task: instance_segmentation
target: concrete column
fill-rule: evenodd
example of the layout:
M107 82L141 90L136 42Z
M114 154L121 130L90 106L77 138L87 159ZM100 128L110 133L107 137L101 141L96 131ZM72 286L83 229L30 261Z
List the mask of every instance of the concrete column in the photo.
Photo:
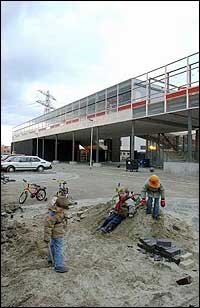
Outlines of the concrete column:
M38 143L39 139L38 141L38 137L37 135L36 142L36 156L38 156L38 150L39 144Z
M136 122L132 121L131 125L131 129L130 144L130 158L133 159L134 159L134 155L135 143L135 123Z
M58 141L58 137L56 133L55 138L55 161L57 161L57 149Z
M72 162L74 162L75 152L75 134L76 133L72 132Z
M187 161L190 162L192 161L192 119L191 110L188 110L188 139L187 137L188 141L188 145L187 143L188 146Z
M12 144L12 149L11 153L14 153L15 152L14 141Z
M99 127L96 127L96 163L99 163Z
M179 136L176 136L175 139L175 146L177 151L179 151Z
M199 129L196 129L195 140L195 146L196 160L199 161Z
M158 148L157 152L158 154L158 163L157 161L159 167L161 164L161 157L160 144L160 133L158 133L158 144L157 142Z
M45 138L42 138L42 157L44 160L44 146Z
M146 157L148 160L149 152L149 142L148 138L149 138L147 134L146 139Z
M185 136L183 134L182 145L182 150L184 154L185 151Z
M121 138L112 138L112 162L120 162L120 150L121 142Z

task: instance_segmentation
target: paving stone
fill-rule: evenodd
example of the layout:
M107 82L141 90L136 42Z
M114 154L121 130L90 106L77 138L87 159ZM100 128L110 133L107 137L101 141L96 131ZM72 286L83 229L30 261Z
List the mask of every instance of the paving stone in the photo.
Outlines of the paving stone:
M167 239L157 239L157 241L156 245L166 247L171 247L172 245L171 241Z
M184 261L189 259L192 258L192 253L187 252L187 253L181 255L180 258L181 261Z
M180 262L179 266L183 269L189 269L194 266L194 261L192 260L187 260Z

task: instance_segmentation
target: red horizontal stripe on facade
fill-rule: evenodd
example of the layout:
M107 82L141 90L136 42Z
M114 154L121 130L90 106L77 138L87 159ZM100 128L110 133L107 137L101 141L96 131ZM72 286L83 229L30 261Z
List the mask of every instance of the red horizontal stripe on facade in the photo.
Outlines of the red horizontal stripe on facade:
M70 121L66 121L66 124L70 124L71 123L71 119Z
M133 108L147 104L146 103L146 101L139 101L141 102L132 103L132 108Z
M80 121L78 120L80 119L76 119L72 120L72 123Z
M96 113L96 116L100 116L105 115L105 111L103 112Z
M166 95L166 99L169 99L177 97L182 96L186 94L186 89L172 93Z
M91 118L95 117L95 114L94 114L87 116L88 119Z
M50 128L54 128L60 126L60 124L54 124L56 125L51 125Z
M189 94L190 93L199 92L199 86L198 86L188 89Z
M129 104L122 106L118 107L118 111L129 109L131 108L131 104Z
M40 129L39 130L39 131L46 130L46 128L42 128Z

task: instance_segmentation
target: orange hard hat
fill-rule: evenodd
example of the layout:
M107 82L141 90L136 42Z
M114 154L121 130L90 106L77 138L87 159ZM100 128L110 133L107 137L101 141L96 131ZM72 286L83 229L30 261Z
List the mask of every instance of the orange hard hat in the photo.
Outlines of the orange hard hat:
M148 185L153 188L159 188L160 186L160 180L158 176L154 175L150 176L150 177L148 181Z

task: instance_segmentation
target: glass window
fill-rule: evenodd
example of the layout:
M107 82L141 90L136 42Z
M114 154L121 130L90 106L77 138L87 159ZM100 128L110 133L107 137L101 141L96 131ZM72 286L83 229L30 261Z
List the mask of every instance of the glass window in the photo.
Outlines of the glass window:
M115 112L117 109L117 96L110 98L107 99L107 110L108 114L110 112Z
M84 99L80 101L80 116L85 116L86 115L86 111L87 99Z
M32 162L40 162L40 159L36 157L31 157L30 160Z
M88 114L92 114L95 113L95 95L91 95L93 96L88 97Z
M30 157L19 157L19 162L30 162Z
M129 91L130 89L131 91L131 80L129 80L124 82L123 82L119 84L119 94L125 92Z
M107 89L107 97L112 97L117 95L117 86L113 86Z
M103 101L105 98L105 90L101 91L97 93L96 94L96 101L98 102L99 101Z
M129 91L125 93L119 95L119 106L130 103L131 101L131 91Z
M79 116L79 101L75 102L73 104L73 116L75 117Z
M105 100L101 101L100 101L96 103L96 112L103 111L105 110Z

